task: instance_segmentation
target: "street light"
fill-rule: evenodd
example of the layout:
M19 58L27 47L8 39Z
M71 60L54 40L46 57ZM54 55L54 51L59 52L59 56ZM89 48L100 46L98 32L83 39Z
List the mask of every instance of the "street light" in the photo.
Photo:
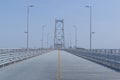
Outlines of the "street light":
M27 6L27 31L25 32L27 35L27 53L29 50L29 22L30 12L30 8L35 6L31 5L28 5L30 6Z
M50 33L48 33L47 36L47 50L49 47L48 48L49 43L48 41Z
M90 51L92 48L92 6L87 5L87 6L84 7L91 9L90 10Z
M75 48L77 48L77 27L76 26L72 26L75 28Z
M71 32L70 35L70 48L72 48L71 43Z
M47 26L43 25L42 28L42 50L44 47L44 28Z

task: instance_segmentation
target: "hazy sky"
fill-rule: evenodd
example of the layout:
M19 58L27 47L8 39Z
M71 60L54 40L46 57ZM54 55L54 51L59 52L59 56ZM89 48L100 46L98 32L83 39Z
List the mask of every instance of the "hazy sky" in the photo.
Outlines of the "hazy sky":
M42 25L46 25L44 39L44 46L46 46L47 37L46 37L48 33L50 33L49 38L49 44L53 45L54 28L55 22L55 18L60 19L64 19L66 44L69 45L70 37L69 33L70 35L71 33L72 40L72 44L74 47L74 40L75 34L74 30L73 25L76 25L78 29L78 46L80 47L89 48L89 9L84 7L87 5L92 5L93 10L92 21L92 28L95 33L93 36L93 48L120 48L120 0L0 0L0 48L22 48L26 47L26 34L24 33L26 30L26 9L29 4L31 4L35 6L35 7L30 8L30 47L41 47L41 41Z

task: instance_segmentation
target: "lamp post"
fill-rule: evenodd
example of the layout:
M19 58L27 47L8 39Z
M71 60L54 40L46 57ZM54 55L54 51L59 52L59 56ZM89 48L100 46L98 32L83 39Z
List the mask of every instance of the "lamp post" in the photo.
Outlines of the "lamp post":
M76 26L72 26L75 28L75 48L77 48L77 27Z
M87 6L89 5L85 6L85 7L90 9L90 51L92 48L92 6Z
M72 48L71 43L71 32L70 35L70 48Z
M43 25L42 28L42 50L44 47L44 31L45 25Z
M27 35L27 53L29 50L29 22L30 12L30 8L35 6L31 5L28 5L30 6L27 6L27 31L25 32Z
M49 39L48 41L50 33L48 33L47 36L47 50L49 47L48 48L49 41L48 43Z

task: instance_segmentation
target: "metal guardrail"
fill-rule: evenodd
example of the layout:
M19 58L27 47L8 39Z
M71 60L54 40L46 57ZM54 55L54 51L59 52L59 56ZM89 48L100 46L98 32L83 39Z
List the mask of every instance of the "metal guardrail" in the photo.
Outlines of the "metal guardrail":
M120 53L118 51L120 50L117 49L114 50L112 49L113 50L109 49L104 50L106 49L102 50L104 49L98 50L94 50L80 49L67 49L65 50L77 56L82 57L86 59L90 60L94 62L97 62L98 63L106 66L116 70L119 71L120 71Z
M4 49L5 53L2 52L0 55L0 68L14 63L17 62L27 59L33 57L40 55L49 51L52 51L47 49L42 50L38 49L32 49L28 51L30 52L26 52L26 50L21 50L23 49L19 50L21 49L17 50L13 51L15 50L6 50L9 52L5 52L7 51L5 50Z
M120 49L93 49L89 50L91 49L85 49L90 52L103 53L105 53L108 54L106 53L111 54L120 54Z

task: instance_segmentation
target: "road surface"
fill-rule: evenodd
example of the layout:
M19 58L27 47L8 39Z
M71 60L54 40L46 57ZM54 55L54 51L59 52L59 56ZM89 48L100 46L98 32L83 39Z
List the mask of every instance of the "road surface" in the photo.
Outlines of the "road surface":
M57 69L58 65L58 51L53 51L48 53L47 53L21 62L17 63L14 64L3 68L0 68L0 80L56 80L58 71ZM69 53L64 51L60 51L61 59L61 66L62 66L61 70L62 74L62 80L120 80L120 73L110 69L97 64L84 59L73 55Z

